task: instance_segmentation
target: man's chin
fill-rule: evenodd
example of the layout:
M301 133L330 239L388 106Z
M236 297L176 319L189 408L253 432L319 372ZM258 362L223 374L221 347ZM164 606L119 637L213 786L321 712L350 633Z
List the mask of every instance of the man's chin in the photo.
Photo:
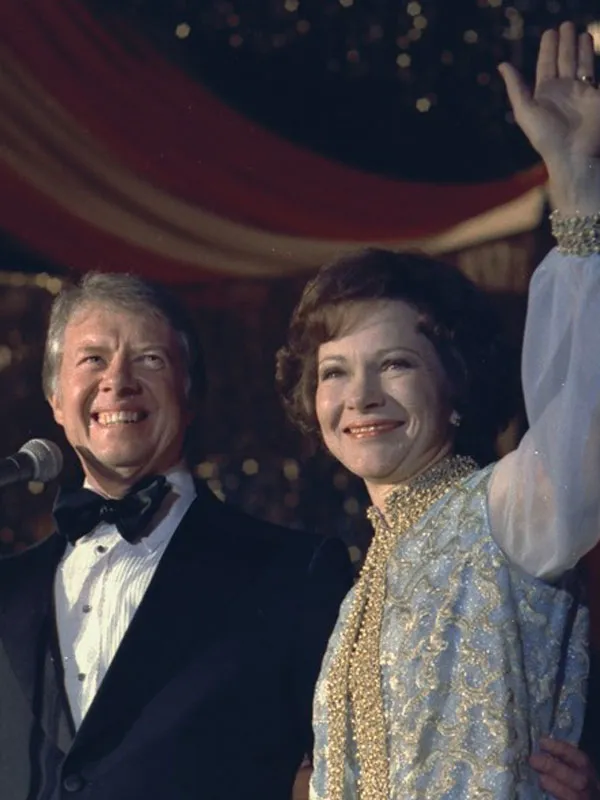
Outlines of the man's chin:
M95 453L88 449L78 448L77 453L86 474L92 474L109 478L127 478L143 474L151 467L151 459L149 453Z

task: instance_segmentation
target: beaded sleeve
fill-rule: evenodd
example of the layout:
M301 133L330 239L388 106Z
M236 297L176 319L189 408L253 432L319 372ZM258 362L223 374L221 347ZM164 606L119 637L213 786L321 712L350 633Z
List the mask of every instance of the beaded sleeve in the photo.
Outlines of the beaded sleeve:
M549 215L553 234L557 242L557 249L561 254L585 257L595 254L600 253L600 212L590 216L583 216L563 217L559 211L555 210Z

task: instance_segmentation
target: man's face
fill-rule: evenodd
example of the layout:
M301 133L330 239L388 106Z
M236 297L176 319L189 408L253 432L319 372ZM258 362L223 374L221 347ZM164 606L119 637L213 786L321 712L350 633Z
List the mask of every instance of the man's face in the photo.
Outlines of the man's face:
M192 416L185 394L186 378L180 345L174 332L165 321L149 313L132 313L123 309L89 304L77 310L65 328L62 359L54 395L49 399L56 421L64 428L67 439L78 455L89 483L106 494L119 495L144 475L163 473L181 461L184 436Z

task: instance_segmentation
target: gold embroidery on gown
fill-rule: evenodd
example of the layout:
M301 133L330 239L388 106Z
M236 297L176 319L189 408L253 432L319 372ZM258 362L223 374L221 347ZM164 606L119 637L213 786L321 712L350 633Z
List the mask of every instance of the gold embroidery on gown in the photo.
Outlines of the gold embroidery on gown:
M474 460L457 456L446 458L412 481L393 490L386 504L389 525L379 518L378 510L370 509L370 516L375 525L375 533L356 587L352 604L329 677L328 692L329 744L328 787L328 800L343 800L343 783L347 731L346 704L349 697L353 722L353 733L360 770L359 791L361 800L389 800L388 776L389 772L385 722L379 670L380 636L385 597L386 566L397 537L409 530L428 509L462 479L477 469Z
M577 743L583 718L587 671L587 611L578 601L576 576L569 572L555 584L532 577L511 564L491 534L487 501L491 467L462 479L406 530L405 503L396 490L389 496L387 525L380 514L370 512L377 540L388 555L378 576L383 607L377 642L368 653L370 666L352 674L349 663L346 682L339 681L339 664L355 653L353 645L366 621L365 592L359 581L344 602L323 662L314 702L315 750L310 795L313 800L364 800L366 787L387 800L541 800L545 796L527 761L540 736L553 735ZM368 720L358 737L355 710L357 677L366 692L360 697L359 725ZM377 720L376 737L369 738L365 746L360 737L371 732L371 720ZM365 782L365 767L381 771ZM360 618L353 617L356 607L364 609ZM360 713L372 708L375 714L366 717Z

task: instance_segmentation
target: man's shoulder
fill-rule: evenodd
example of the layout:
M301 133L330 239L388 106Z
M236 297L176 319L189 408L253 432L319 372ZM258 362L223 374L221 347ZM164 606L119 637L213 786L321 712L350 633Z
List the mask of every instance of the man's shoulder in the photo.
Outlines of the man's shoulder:
M260 518L229 502L218 498L203 483L199 488L203 500L202 506L210 505L211 515L218 525L226 530L241 542L247 542L250 547L283 554L288 553L298 558L310 558L328 542L334 541L329 537L325 537L317 533L288 527ZM207 492L212 496L208 499Z
M39 540L27 544L20 549L0 556L0 574L14 571L15 570L33 568L38 565L46 563L48 559L53 559L65 548L65 542L55 531L49 535Z
M219 545L219 551L226 554L227 561L231 565L233 561L261 577L264 586L274 588L272 596L286 608L285 597L291 598L294 604L304 597L311 597L309 605L316 602L320 609L317 616L326 615L326 608L333 608L336 614L341 601L352 585L353 571L347 547L341 539L334 536L323 536L313 532L289 528L256 517L233 505L217 499L220 505L221 531L224 535ZM223 541L227 541L227 546L223 547Z
M24 593L36 587L43 585L51 578L64 550L65 543L63 538L55 533L39 541L35 542L16 552L0 556L0 606L4 607L15 599L21 603Z

